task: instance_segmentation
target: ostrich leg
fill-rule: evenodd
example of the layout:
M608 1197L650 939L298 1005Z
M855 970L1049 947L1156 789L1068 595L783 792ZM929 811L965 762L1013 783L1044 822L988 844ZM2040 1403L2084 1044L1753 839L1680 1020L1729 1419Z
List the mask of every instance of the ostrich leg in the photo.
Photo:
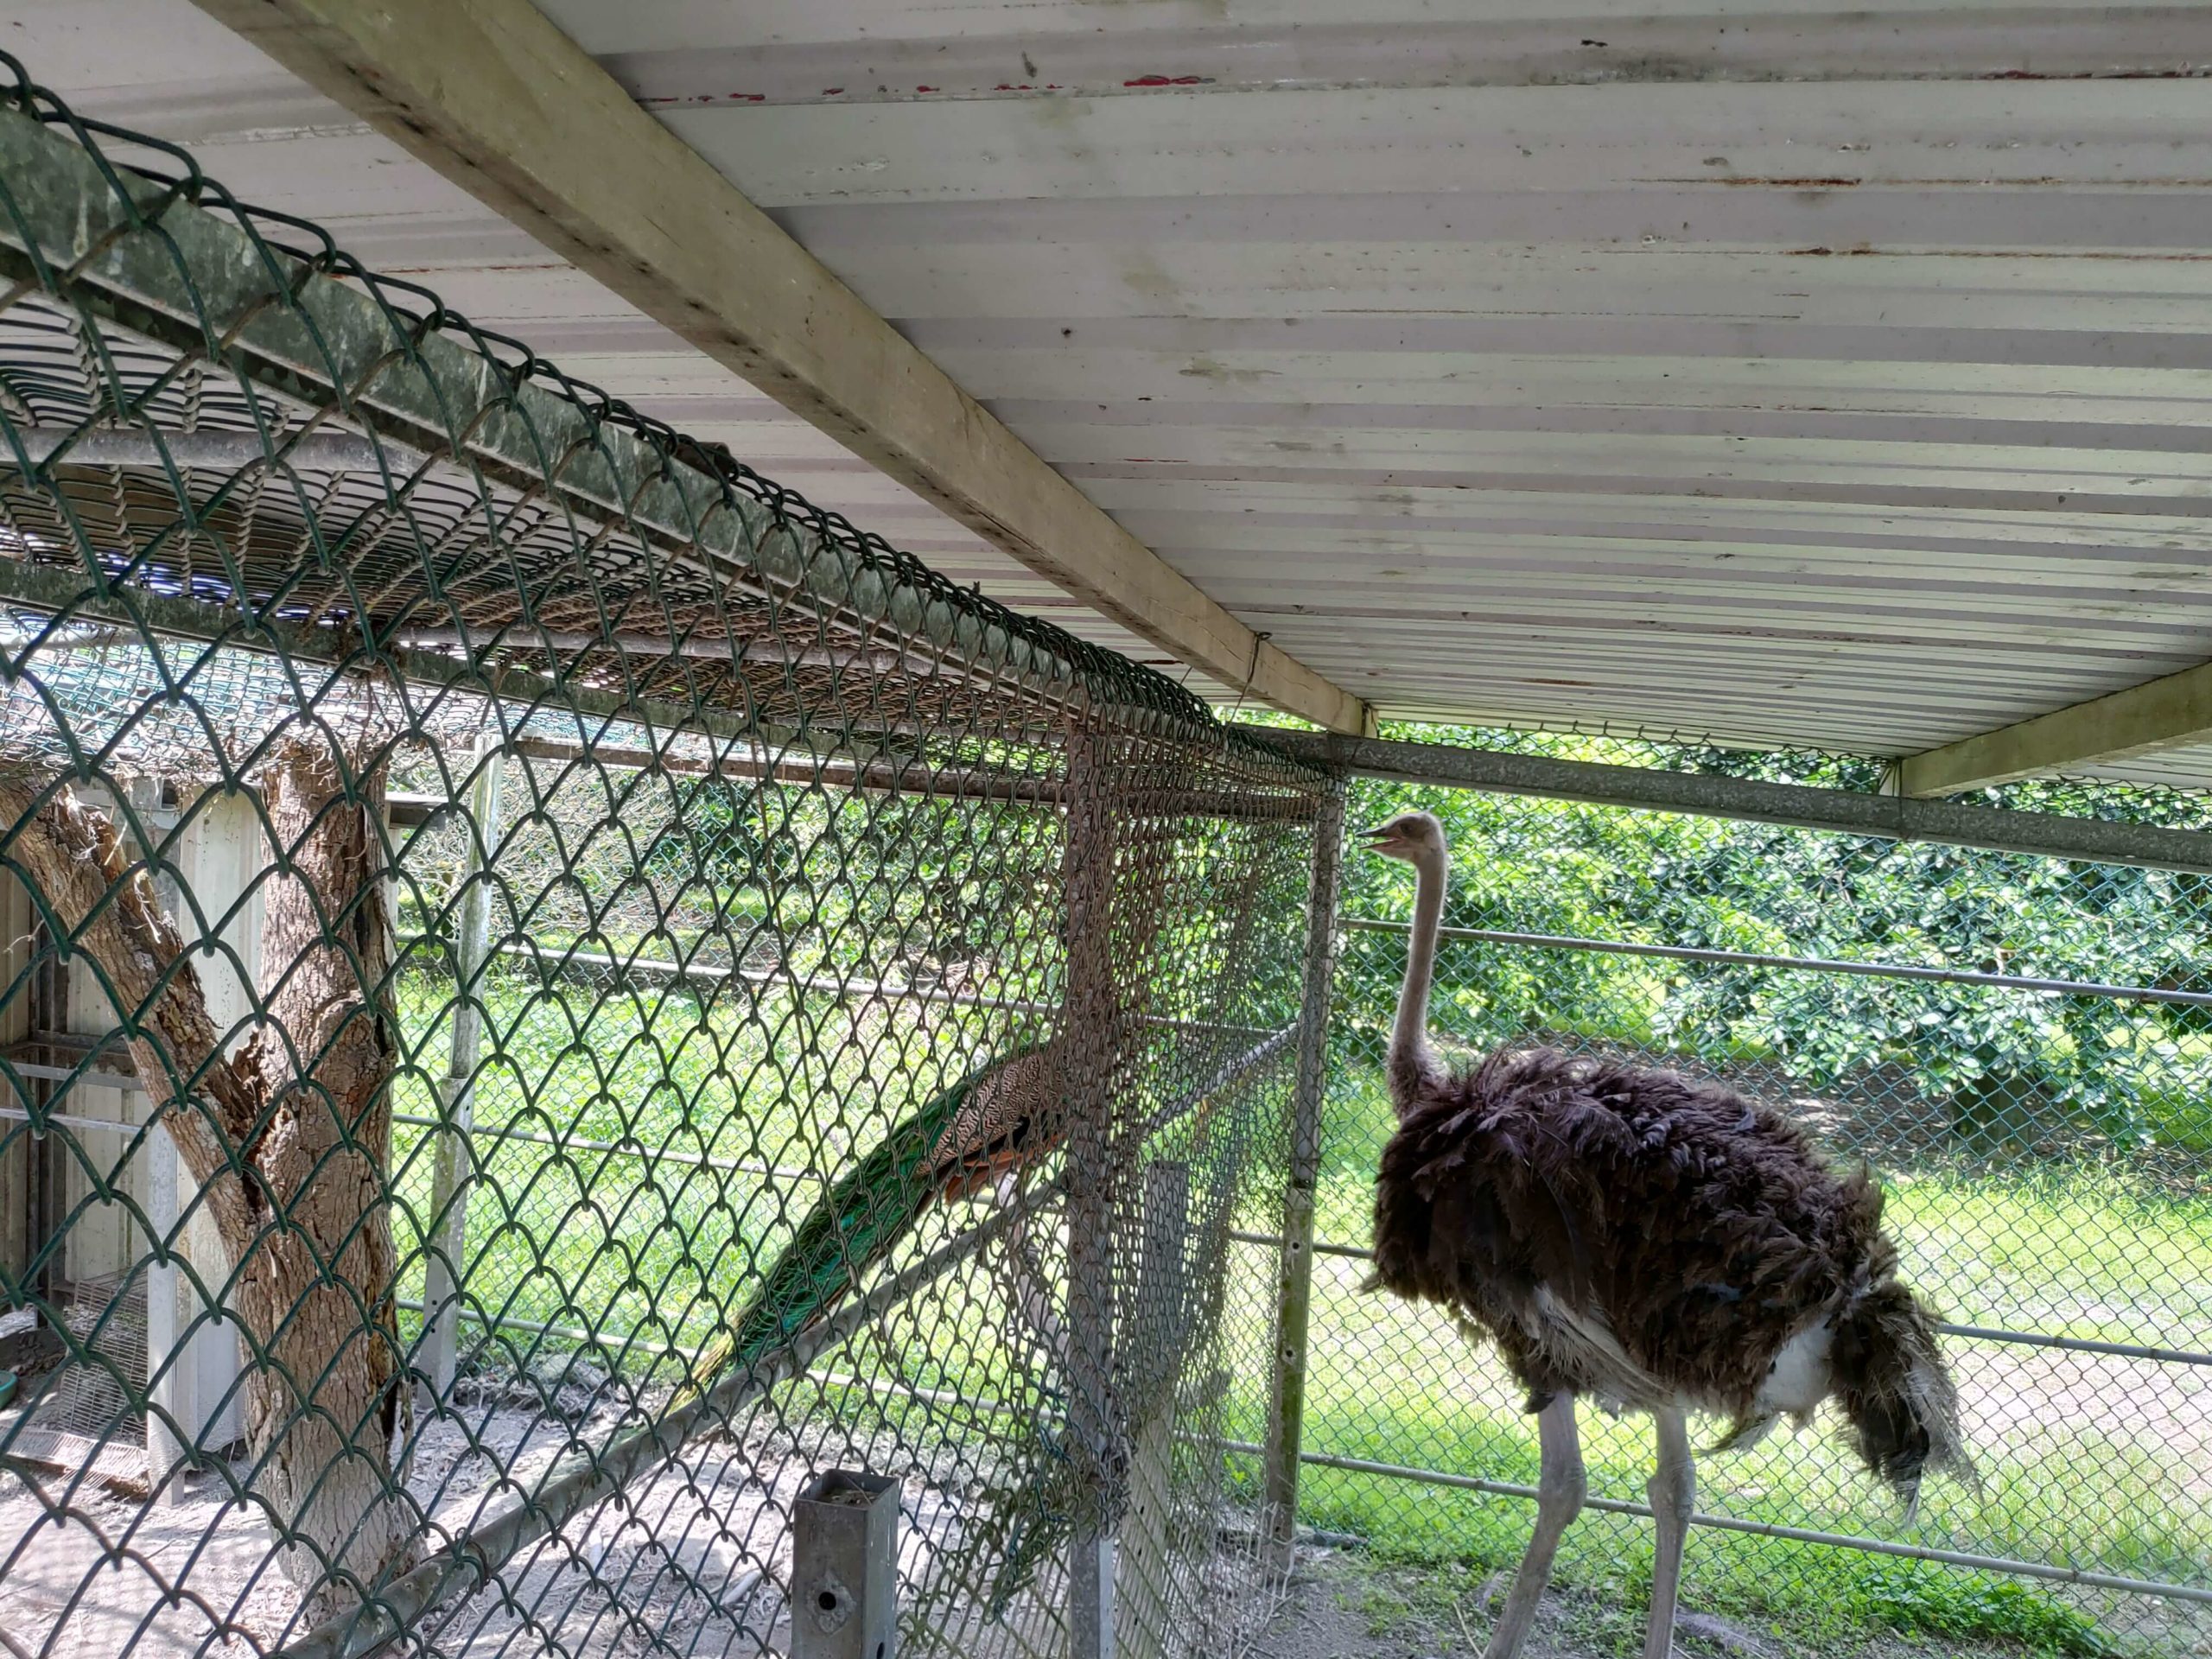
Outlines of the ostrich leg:
M1658 1465L1646 1488L1656 1523L1656 1541L1652 1599L1643 1659L1669 1659L1684 1541L1695 1497L1695 1476L1683 1413L1679 1408L1661 1408L1653 1413L1658 1447Z
M1525 1641L1548 1580L1559 1541L1584 1503L1586 1478L1579 1442L1573 1395L1563 1393L1554 1395L1539 1414L1541 1462L1536 1527L1485 1652L1484 1659L1514 1659Z

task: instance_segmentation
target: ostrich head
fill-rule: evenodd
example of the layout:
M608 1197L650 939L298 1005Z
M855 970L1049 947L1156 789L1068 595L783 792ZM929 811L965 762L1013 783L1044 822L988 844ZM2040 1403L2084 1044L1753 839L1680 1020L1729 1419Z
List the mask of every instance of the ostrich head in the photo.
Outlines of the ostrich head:
M1419 866L1444 860L1447 850L1442 825L1436 817L1424 811L1403 813L1364 833L1366 850Z

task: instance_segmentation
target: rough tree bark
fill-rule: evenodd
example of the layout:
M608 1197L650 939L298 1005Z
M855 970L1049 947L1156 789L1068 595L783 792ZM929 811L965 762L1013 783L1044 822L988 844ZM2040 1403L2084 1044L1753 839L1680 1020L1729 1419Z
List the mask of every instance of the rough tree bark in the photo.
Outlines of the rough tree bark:
M35 806L43 780L20 772L0 776L0 825L20 826L3 849L75 949L91 959L133 1030L132 1062L216 1224L235 1274L229 1302L252 1348L244 1395L255 1484L286 1544L279 1559L312 1621L344 1612L357 1599L340 1573L367 1584L407 1564L413 1512L393 1481L389 1447L404 1393L392 1306L394 1257L386 1182L396 1029L384 997L394 950L383 897L373 781L346 800L336 756L324 745L302 741L285 747L259 779L276 866L265 887L258 985L263 1023L226 1058L180 934L109 817L65 787Z

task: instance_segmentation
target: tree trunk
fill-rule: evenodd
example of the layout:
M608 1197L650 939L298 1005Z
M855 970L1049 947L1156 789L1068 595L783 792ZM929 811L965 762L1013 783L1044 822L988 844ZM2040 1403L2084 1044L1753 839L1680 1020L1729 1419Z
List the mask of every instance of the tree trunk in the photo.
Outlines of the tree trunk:
M308 1546L285 1552L286 1575L309 1590L339 1561L368 1583L397 1556L412 1531L405 1498L395 1491L388 1451L403 1391L391 1300L394 1260L387 1182L396 1029L387 999L394 946L379 878L382 845L375 800L346 800L336 757L326 746L293 744L260 780L278 868L264 887L259 990L266 1019L248 1046L268 1103L250 1159L273 1204L270 1224L244 1261L237 1299L248 1330L268 1335L270 1364L257 1368L245 1395L248 1436L258 1465L256 1486Z
M283 1545L279 1559L312 1622L346 1611L359 1598L339 1574L368 1584L406 1562L414 1512L393 1481L389 1446L404 1393L391 1300L394 1262L387 1179L396 1029L385 1000L394 949L383 896L373 779L345 798L337 757L322 745L302 741L284 747L259 779L276 866L265 884L258 989L263 1021L234 1057L223 1056L198 978L144 869L132 868L115 825L64 787L35 809L41 782L21 772L0 777L0 823L20 826L1 849L58 923L57 933L95 962L130 1035L133 1063L218 1228L236 1275L230 1301L252 1349L245 1389L254 1491L265 1501Z

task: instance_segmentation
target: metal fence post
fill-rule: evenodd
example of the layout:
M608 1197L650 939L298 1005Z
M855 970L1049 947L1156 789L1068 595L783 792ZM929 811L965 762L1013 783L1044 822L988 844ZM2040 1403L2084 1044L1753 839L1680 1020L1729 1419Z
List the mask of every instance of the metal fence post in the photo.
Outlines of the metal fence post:
M1117 1639L1125 1659L1155 1659L1171 1650L1174 1441L1177 1381L1190 1325L1191 1295L1185 1247L1192 1228L1192 1170L1185 1161L1160 1160L1147 1164L1142 1173L1143 1214L1135 1290L1122 1329L1117 1379L1128 1402L1129 1477L1126 1509L1120 1529Z
M1274 1370L1265 1453L1265 1503L1271 1563L1287 1572L1294 1550L1306 1363L1321 1111L1326 1087L1327 1027L1338 948L1338 913L1342 877L1345 794L1339 778L1323 799L1316 823L1290 1148L1279 1273Z
M499 838L503 749L499 733L489 728L480 735L474 751L476 766L468 796L469 840L461 886L461 903L456 953L455 996L448 1073L442 1085L424 1286L425 1372L433 1403L448 1396L454 1378L469 1189L474 1172L473 1129L474 1084L481 1046L483 1015L480 981L489 953L491 884L486 874Z
M172 1479L188 1459L187 1447L175 1429L190 1414L189 1357L178 1317L179 1273L174 1263L179 1233L179 1170L174 1143L158 1122L149 1122L142 1141L146 1155L145 1219L151 1249L145 1270L146 1344L149 1380L145 1430L148 1487L152 1502L167 1505L181 1498ZM148 1102L149 1120L157 1119L157 1110Z
M1065 892L1067 960L1063 1039L1069 1046L1067 1245L1070 1433L1085 1484L1070 1545L1068 1613L1070 1659L1113 1659L1116 1548L1113 1489L1120 1434L1112 1395L1114 1278L1113 1077L1121 1058L1112 942L1116 858L1109 741L1079 734L1069 743Z

